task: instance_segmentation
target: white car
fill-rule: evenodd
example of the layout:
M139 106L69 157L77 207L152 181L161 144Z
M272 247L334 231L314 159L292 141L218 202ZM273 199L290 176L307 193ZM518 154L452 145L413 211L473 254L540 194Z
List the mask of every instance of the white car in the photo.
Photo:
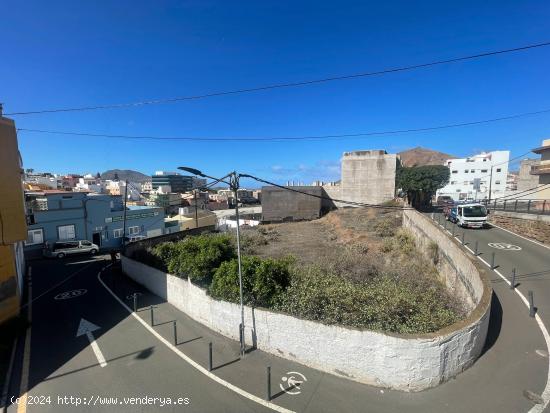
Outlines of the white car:
M76 240L74 241L62 241L56 242L49 248L45 248L43 251L43 255L46 257L52 257L63 258L68 255L79 254L85 254L95 255L99 250L99 246L87 240Z

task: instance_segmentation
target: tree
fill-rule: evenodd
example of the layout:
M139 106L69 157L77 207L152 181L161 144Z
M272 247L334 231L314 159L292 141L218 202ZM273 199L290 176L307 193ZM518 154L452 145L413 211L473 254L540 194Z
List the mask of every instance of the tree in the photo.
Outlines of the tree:
M396 178L397 182L397 186L407 193L407 197L409 202L413 207L418 208L426 207L430 205L431 199L438 189L442 188L448 183L450 175L449 168L443 165L427 165L423 166L405 167L398 168Z

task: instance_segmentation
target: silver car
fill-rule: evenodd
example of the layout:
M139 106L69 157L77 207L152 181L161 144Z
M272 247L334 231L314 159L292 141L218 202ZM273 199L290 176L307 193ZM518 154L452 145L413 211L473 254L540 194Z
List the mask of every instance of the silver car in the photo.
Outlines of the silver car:
M87 253L87 254L94 255L99 251L99 246L87 240L76 240L74 241L63 241L55 242L51 247L43 249L43 255L46 257L52 257L63 258L68 255Z

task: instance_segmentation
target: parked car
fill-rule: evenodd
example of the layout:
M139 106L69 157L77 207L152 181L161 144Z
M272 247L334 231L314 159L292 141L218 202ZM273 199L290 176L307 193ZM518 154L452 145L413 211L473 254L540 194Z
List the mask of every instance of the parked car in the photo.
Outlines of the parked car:
M454 201L453 201L452 197L448 196L438 196L437 198L436 205L442 207L447 206L445 205L453 204Z
M78 254L82 254L86 253L91 255L95 255L99 250L99 246L87 240L76 240L72 241L62 241L56 242L50 247L45 247L42 254L46 257L52 257L63 258L68 255Z

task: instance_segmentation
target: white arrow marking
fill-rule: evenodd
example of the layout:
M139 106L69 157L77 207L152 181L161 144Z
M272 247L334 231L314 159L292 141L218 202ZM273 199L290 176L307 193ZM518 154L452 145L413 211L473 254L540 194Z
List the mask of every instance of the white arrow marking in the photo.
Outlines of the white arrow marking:
M92 332L99 329L100 327L82 318L79 325L76 335L78 337L85 334L89 341L92 349L101 367L106 367L107 363L97 343L96 342Z

